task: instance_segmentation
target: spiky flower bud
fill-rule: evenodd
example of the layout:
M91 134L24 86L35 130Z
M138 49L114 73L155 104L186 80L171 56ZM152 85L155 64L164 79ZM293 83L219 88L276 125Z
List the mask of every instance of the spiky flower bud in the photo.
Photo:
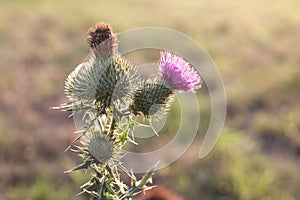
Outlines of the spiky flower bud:
M142 83L140 87L134 92L132 104L130 106L130 110L133 114L137 115L142 113L145 117L149 117L158 118L162 115L166 113L169 109L174 97L172 90L166 86L163 82L151 82L147 81L143 83Z
M107 139L108 138L103 135L99 134L94 134L88 142L87 144L87 148L91 155L97 160L101 163L105 163L111 159L113 158L114 152L114 146L112 142Z
M101 77L97 80L99 80L96 91L95 97L96 101L101 103L104 107L110 105L118 100L124 103L131 94L133 85L135 82L136 71L134 70L134 66L127 61L122 58L118 56L113 58L105 69L102 70Z
M74 70L68 77L65 84L65 92L68 97L73 103L78 102L91 105L91 104L96 103L102 108L104 108L114 104L117 101L124 102L131 94L132 88L135 81L136 73L133 65L123 58L117 54L113 56L108 58L102 58L91 56L88 61L83 63Z
M96 56L97 57L109 56L115 54L117 51L117 46L118 48L117 42L117 38L110 25L102 22L99 22L95 27L90 29L88 32L87 43L88 41L89 46L93 52Z

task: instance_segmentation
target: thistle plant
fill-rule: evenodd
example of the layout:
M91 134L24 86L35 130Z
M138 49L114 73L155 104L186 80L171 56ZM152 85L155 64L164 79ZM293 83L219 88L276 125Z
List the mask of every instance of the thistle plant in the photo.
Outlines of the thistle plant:
M122 165L123 147L127 142L131 142L135 143L133 134L135 126L144 126L140 122L136 121L136 116L140 115L146 119L151 120L158 119L167 113L173 101L175 90L193 92L201 87L202 82L196 71L184 60L180 57L166 51L161 52L161 57L158 69L159 72L155 78L149 78L145 80L140 77L135 66L118 53L118 45L117 34L113 33L112 29L109 24L103 23L98 23L95 27L90 29L88 32L87 42L91 51L90 56L70 73L66 79L65 84L65 93L69 101L55 108L70 112L72 117L73 116L83 112L82 119L85 125L77 131L78 136L70 145L67 149L77 153L82 159L82 163L67 172L79 170L86 170L91 173L91 179L81 186L82 193L87 193L91 199L115 200L130 199L135 195L142 191L150 188L151 179L155 168L153 165L140 181ZM130 184L125 184L121 178L121 174L128 176L131 181Z

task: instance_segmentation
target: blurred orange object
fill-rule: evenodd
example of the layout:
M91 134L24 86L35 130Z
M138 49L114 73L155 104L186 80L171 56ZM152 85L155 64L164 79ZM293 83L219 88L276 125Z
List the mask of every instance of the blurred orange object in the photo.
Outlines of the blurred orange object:
M140 194L136 200L184 200L183 198L175 194L168 189L163 187L155 187L152 189L148 190L141 194Z

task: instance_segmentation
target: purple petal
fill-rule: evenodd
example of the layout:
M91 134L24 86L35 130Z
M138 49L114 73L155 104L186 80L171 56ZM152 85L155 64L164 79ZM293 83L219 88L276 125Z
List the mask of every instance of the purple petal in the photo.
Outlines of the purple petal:
M173 89L195 92L195 90L201 88L202 82L200 77L194 68L191 67L189 63L182 58L173 54L169 53L171 52L163 51L165 52L161 52L160 59L159 67L159 71L162 73L163 77Z

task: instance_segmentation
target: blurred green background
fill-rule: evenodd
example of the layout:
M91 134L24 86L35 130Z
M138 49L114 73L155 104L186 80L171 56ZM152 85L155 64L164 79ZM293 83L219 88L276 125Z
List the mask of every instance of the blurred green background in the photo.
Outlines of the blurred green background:
M300 177L299 173L300 159L300 83L300 23L299 2L295 0L278 1L274 0L222 1L182 1L178 0L170 1L131 0L127 1L81 0L52 1L16 0L7 1L0 0L0 140L0 199L48 200L59 199L85 199L74 195L79 192L79 187L89 176L79 172L68 174L62 173L79 163L79 159L72 153L62 153L68 144L76 135L73 120L67 118L68 114L48 109L66 101L63 92L64 80L69 72L84 59L89 52L85 39L87 30L97 22L102 21L110 23L118 33L132 28L148 26L158 26L177 30L193 38L206 49L219 68L225 83L228 101L226 122L220 139L212 152L205 159L198 160L197 153L210 119L210 105L209 94L205 87L198 93L201 110L201 119L199 133L192 147L177 161L167 168L157 172L154 177L154 184L164 185L187 200L203 199L207 200L222 199L232 199L251 200L259 199L272 200L293 200L300 199ZM168 120L162 134L155 142L139 141L142 145L135 147L146 150L168 142L176 128ZM146 51L135 57L137 63L154 57L158 60L158 52ZM179 116L176 102L171 111Z

